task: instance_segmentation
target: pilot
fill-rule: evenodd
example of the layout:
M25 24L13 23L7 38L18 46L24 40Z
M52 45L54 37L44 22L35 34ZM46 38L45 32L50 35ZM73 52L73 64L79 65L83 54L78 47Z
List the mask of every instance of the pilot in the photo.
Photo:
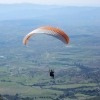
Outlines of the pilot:
M48 71L50 72L50 76L54 79L54 71L52 70Z

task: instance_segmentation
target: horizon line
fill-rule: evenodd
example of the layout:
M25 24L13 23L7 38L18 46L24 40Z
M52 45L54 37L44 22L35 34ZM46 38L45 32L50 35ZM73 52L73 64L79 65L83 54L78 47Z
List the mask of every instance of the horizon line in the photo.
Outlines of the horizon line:
M54 4L40 4L34 3L30 3L24 2L26 3L22 2L24 3L0 3L0 5L12 5L17 4L15 5L26 4L36 5L40 5L43 6L41 5L50 6L64 6L64 7L66 6L69 7L67 6L72 7L100 7L100 6L96 6L90 5L92 6L88 5L66 5Z

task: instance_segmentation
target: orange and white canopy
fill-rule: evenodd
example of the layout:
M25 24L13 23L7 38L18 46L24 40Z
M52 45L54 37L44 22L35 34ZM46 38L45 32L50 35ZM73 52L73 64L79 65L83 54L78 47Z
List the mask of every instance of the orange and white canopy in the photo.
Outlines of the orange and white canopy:
M34 30L26 35L23 40L23 44L26 45L30 37L34 35L33 34L41 33L44 34L50 35L56 38L57 38L66 44L67 44L71 41L70 40L66 33L65 33L61 30L57 28L49 26L43 26L45 27L41 27Z

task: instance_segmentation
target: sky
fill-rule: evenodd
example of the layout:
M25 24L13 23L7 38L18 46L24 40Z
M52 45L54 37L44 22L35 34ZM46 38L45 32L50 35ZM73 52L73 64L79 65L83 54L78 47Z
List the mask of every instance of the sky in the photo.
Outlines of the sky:
M41 4L54 5L61 5L74 6L100 6L100 0L0 0L0 4L7 4L20 3L28 3Z

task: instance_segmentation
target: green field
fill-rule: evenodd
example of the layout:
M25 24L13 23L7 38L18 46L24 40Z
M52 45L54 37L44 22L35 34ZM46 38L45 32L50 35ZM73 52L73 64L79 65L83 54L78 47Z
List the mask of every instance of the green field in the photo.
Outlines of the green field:
M26 18L23 13L23 16L21 20L21 15L17 18L11 20L9 15L7 18L9 19L2 20L0 19L0 91L1 97L7 100L84 100L100 96L100 39L100 14L96 11L100 11L100 7L84 7L80 8L74 7L58 7L58 5L56 9L54 6L51 10L51 5L49 8L47 7L41 10L41 7L36 9L40 12L44 13L40 15L37 14L34 18L32 16ZM22 41L23 41L24 36L34 29L45 25L54 26L60 28L66 33L67 33L70 39L70 43L66 45L59 40L51 36L41 34L37 34L32 37L29 41L27 45L23 45ZM52 79L49 75L49 69L54 69L55 75L55 79ZM27 10L28 10L25 14L26 16L31 9L33 13L34 12L33 8ZM46 8L53 13L47 13ZM3 16L0 12L0 18ZM17 11L21 14L20 10ZM58 14L58 8L60 9ZM23 11L22 8L19 9ZM10 14L14 17L14 15ZM69 12L67 13L64 12Z
M61 43L62 48L60 48L61 46L56 47L57 49L57 53L56 50L53 46L52 47L48 47L48 42L45 48L40 51L37 50L41 48L41 46L43 47L39 41L40 45L40 47L39 47L34 48L37 49L33 51L34 47L30 46L35 44L30 43L29 45L30 49L24 46L20 46L20 49L16 47L12 47L11 51L7 53L2 49L1 50L0 55L2 55L0 59L0 94L3 96L7 95L12 96L16 96L17 93L19 98L28 98L26 97L32 98L38 100L50 100L60 98L65 98L65 100L78 100L91 97L91 95L95 96L100 93L98 89L98 92L97 90L99 87L100 82L99 75L100 70L98 69L99 65L100 56L99 55L99 47L97 46L89 46L88 48L88 44L86 45L78 45L73 43L69 44L69 47ZM55 78L54 80L49 77L49 68L51 68L55 70ZM11 48L6 46L9 51L10 49ZM82 37L82 40L84 41L84 37ZM55 40L54 40L56 42L60 42ZM39 45L38 43L34 45ZM95 94L93 95L93 94L95 90ZM50 46L52 44L53 43L51 42ZM92 36L91 34L91 38L92 40ZM48 39L48 37L44 40ZM74 40L76 41L76 37ZM95 78L98 77L97 79ZM93 91L91 92L88 91Z

